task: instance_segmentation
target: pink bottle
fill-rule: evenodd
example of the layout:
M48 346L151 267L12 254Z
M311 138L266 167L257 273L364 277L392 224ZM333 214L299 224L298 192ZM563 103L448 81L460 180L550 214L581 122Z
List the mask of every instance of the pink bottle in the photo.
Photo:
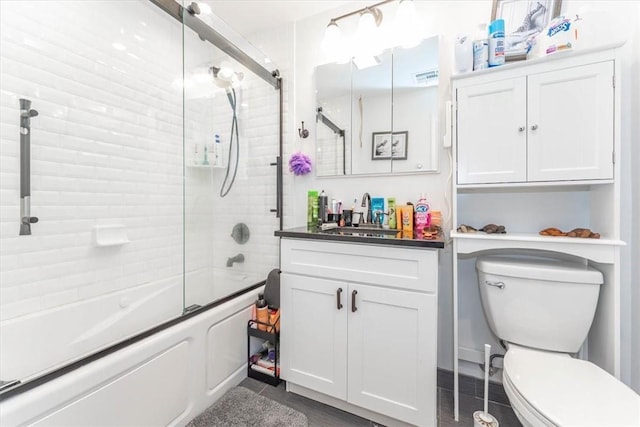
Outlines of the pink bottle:
M415 231L421 233L426 229L430 227L431 223L431 214L430 207L426 200L424 193L422 193L418 202L415 208Z

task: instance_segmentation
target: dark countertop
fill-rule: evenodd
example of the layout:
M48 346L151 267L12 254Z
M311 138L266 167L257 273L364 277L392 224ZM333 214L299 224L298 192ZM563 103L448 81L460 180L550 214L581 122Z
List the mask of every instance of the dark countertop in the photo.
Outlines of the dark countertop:
M340 227L336 229L322 231L319 227L309 227L304 226L274 232L275 236L290 238L297 238L350 243L360 243L422 248L433 249L439 249L444 248L444 237L441 235L436 239L425 239L416 233L408 235L399 230L377 229L354 227Z

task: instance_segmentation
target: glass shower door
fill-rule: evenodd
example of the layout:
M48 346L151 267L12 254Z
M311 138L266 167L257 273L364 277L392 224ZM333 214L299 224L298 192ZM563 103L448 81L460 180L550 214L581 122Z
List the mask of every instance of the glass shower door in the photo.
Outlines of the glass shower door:
M241 64L208 42L203 42L195 33L185 26L184 112L185 190L185 308L204 305L234 293L266 279L268 273L279 265L279 241L273 232L279 228L279 220L272 210L276 208L277 175L276 158L279 154L279 128L280 120L279 91Z

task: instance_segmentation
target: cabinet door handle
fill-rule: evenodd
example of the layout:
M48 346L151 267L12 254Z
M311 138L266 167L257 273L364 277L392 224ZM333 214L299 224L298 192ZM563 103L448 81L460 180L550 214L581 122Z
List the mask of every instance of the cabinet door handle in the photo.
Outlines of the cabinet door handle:
M525 131L525 127L523 126L522 126L518 128L518 131L521 132Z
M336 292L337 304L337 309L339 310L344 307L343 306L341 302L341 294L343 290L342 288L338 288Z
M357 290L353 290L352 292L352 296L351 307L352 312L357 312L356 301Z
M531 126L531 130L536 130L538 129L538 125L536 124L535 124Z

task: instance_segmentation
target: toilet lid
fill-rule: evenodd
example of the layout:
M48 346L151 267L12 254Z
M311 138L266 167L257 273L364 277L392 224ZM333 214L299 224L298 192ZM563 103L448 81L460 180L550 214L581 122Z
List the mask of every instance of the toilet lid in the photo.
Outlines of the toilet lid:
M640 396L614 377L592 363L572 358L567 355L511 346L505 356L504 363L504 373L522 397L536 410L554 424L561 426L640 426Z

